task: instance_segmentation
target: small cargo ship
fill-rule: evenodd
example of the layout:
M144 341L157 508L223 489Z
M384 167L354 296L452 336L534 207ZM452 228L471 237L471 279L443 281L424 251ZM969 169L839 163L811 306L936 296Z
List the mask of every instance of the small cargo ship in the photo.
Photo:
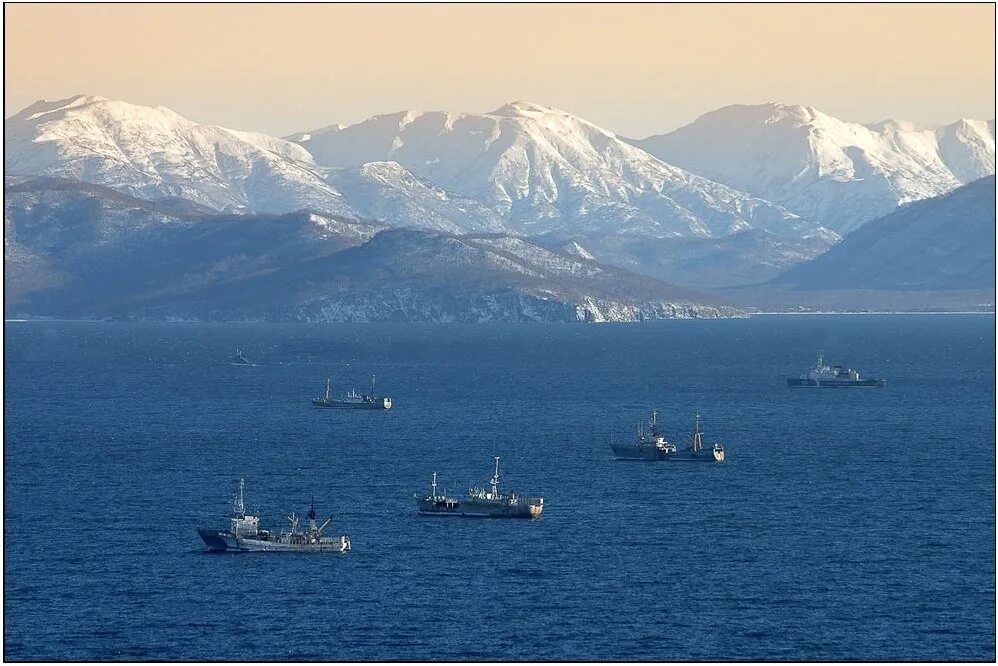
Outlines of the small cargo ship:
M372 374L372 389L371 394L359 394L354 389L340 398L332 397L331 379L327 379L324 396L312 399L312 406L319 409L366 409L387 410L392 408L392 398L385 396L376 396L374 390L375 378Z
M495 467L489 489L474 487L469 490L465 498L460 499L437 494L437 473L433 473L430 496L415 495L418 515L431 516L450 516L492 518L518 518L531 519L539 517L543 510L543 497L523 497L512 491L505 493L499 491L500 477L498 455L495 459Z
M787 387L815 387L830 388L853 387L886 387L886 379L863 379L856 370L838 365L829 367L819 353L814 367L809 371L798 376L787 378Z
M302 528L299 517L292 513L287 518L290 526L278 534L259 528L259 516L246 511L243 496L244 480L240 479L237 494L233 500L229 531L198 529L198 533L210 552L291 552L314 553L343 553L352 549L348 536L323 536L323 532L333 520L330 516L321 525L317 524L314 500L307 515L308 525Z
M663 460L681 462L724 462L725 452L723 444L715 443L708 449L703 445L703 434L700 427L700 414L695 414L694 430L686 447L681 449L666 439L658 424L657 411L653 411L646 431L639 423L637 437L633 443L615 444L610 442L616 460L643 460L656 461Z

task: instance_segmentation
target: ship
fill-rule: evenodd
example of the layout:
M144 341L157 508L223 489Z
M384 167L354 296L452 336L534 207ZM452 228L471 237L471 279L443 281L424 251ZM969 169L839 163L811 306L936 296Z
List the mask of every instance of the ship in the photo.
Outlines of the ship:
M704 446L699 413L695 414L694 430L686 446L681 449L675 444L667 440L658 423L657 412L653 410L646 431L639 423L636 441L629 443L618 444L611 441L611 447L616 460L640 460L657 461L661 460L681 462L723 462L725 458L724 444L716 443L708 448Z
M353 389L342 397L336 399L332 395L331 380L327 378L325 392L322 396L312 399L312 407L323 409L368 409L387 410L392 408L392 398L385 396L376 396L374 390L375 378L372 374L372 385L371 394L359 394Z
M856 370L838 365L829 367L820 353L812 370L795 377L786 378L788 387L813 387L830 388L853 387L886 387L886 379L863 379Z
M230 364L234 366L247 367L256 367L256 364L249 361L242 353L240 349L236 349L234 356L230 358Z
M529 519L538 518L543 510L543 497L523 497L512 491L505 493L499 490L500 477L499 460L498 455L495 459L495 467L489 489L474 487L469 490L465 498L460 499L437 494L437 473L433 472L430 494L425 496L416 494L417 514L427 516L449 516L491 518L518 518Z
M314 553L343 553L352 549L348 536L324 536L323 532L332 521L331 517L318 525L313 498L307 517L308 523L303 528L299 517L292 512L287 518L289 526L277 533L259 528L260 516L246 511L244 501L244 480L240 479L237 494L233 500L229 529L225 531L206 529L197 530L208 551L219 552L287 552Z

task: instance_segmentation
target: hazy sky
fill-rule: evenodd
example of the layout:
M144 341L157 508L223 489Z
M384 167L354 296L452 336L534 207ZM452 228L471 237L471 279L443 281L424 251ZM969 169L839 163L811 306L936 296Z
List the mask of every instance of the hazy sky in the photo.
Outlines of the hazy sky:
M995 6L990 4L892 5L508 5L108 5L5 5L5 117L37 99L61 99L81 92L171 108L192 120L279 135L404 109L485 112L513 100L528 100L568 110L625 136L640 137L673 129L720 105L773 101L808 104L844 119L871 122L893 117L938 125L962 117L991 118L995 115Z

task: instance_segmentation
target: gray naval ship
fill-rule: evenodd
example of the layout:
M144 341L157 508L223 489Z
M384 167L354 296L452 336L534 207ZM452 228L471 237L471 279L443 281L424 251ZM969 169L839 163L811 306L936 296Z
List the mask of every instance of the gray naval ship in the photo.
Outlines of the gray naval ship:
M246 512L243 498L244 480L240 478L238 493L233 501L230 529L225 531L198 528L198 533L209 551L248 552L272 552L343 553L352 549L348 536L323 536L323 531L332 521L331 516L318 526L313 502L307 515L308 523L303 529L299 518L293 513L287 517L290 527L277 533L259 528L259 516Z
M694 430L686 446L681 449L667 440L661 431L657 418L657 411L653 411L646 431L639 423L637 437L633 443L618 444L610 442L616 460L644 460L653 461L664 460L682 462L724 462L725 452L722 444L716 442L709 449L704 446L699 413L695 414Z
M425 496L415 495L418 515L435 516L448 516L498 518L521 518L530 519L539 517L543 510L543 497L523 497L514 492L502 493L499 489L500 476L498 455L495 459L495 470L490 482L490 489L474 487L469 490L465 498L459 499L437 494L437 473L433 472L430 495Z
M327 379L324 396L312 399L312 406L319 409L368 409L387 410L392 408L392 401L390 397L384 396L376 396L374 390L375 378L372 374L372 387L371 394L360 394L353 390L338 399L332 396L331 380Z
M886 380L877 378L873 379L863 379L858 372L850 368L846 368L840 365L828 366L820 353L814 367L809 371L798 376L787 378L788 387L813 387L832 388L855 387L886 387Z

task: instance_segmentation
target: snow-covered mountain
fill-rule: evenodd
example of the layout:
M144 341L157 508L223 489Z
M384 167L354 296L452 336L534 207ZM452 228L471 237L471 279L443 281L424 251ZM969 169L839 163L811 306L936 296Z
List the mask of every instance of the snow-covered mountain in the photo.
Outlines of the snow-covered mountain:
M350 126L337 125L287 137L309 151L323 167L358 168L371 162L396 161L418 177L448 191L489 205L520 233L537 234L555 231L629 233L655 237L716 237L750 229L763 229L777 235L794 238L818 235L837 240L837 236L766 201L664 163L613 134L569 113L527 102L514 102L487 114L407 111L374 117Z
M656 157L703 176L776 203L799 215L843 234L908 202L943 194L976 179L995 173L995 122L964 119L946 127L928 128L894 120L868 126L840 120L811 107L774 104L728 106L706 114L691 124L669 133L631 142Z
M326 179L341 192L361 216L399 226L454 233L483 232L506 232L510 231L499 214L477 200L452 194L429 182L419 178L396 162L369 162L355 168L327 170Z
M79 96L54 102L40 101L5 120L4 175L49 176L73 179L106 186L146 200L179 197L222 211L282 213L304 208L334 214L354 215L354 211L322 176L308 152L293 143L265 135L197 124L165 108L140 106L93 96Z
M996 236L995 177L990 175L945 195L909 204L884 217L869 223L845 237L842 242L817 258L794 267L774 280L774 286L796 290L993 290L995 283L995 242Z

